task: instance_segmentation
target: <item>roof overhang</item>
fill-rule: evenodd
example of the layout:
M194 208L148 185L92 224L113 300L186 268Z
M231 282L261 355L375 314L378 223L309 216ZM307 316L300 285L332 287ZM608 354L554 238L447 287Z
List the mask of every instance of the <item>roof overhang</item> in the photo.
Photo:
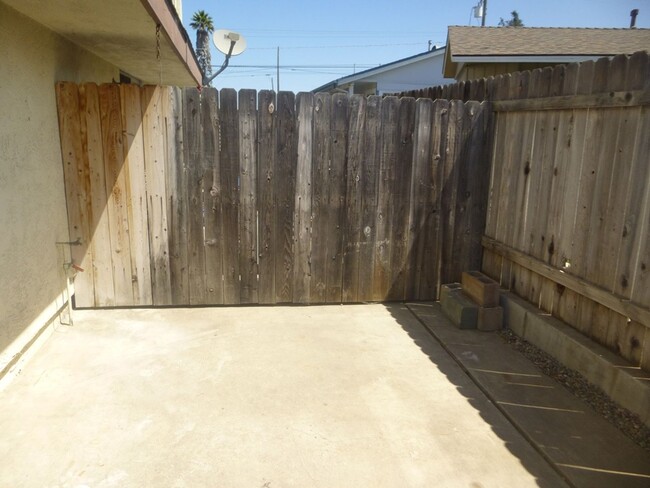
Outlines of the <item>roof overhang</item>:
M202 76L189 38L171 2L164 0L2 0L11 7L145 83L184 86L196 86L201 84Z

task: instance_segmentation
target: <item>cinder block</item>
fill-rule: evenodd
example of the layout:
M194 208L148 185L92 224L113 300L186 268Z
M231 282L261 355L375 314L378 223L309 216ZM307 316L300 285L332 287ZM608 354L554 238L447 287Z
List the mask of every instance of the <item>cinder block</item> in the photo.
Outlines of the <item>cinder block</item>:
M462 285L463 291L479 305L483 307L491 308L499 306L499 284L479 271L462 272Z
M484 331L491 331L500 330L503 325L503 308L499 306L490 308L484 307L480 307L478 312L477 329Z
M445 299L447 295L455 290L460 290L462 287L460 283L450 283L448 284L444 284L441 286L440 295L440 302L442 303L444 299Z
M441 293L441 305L444 313L452 322L456 326L461 329L475 329L477 325L478 311L479 307L468 297L463 292L461 288L456 288L452 289L448 289L443 293Z

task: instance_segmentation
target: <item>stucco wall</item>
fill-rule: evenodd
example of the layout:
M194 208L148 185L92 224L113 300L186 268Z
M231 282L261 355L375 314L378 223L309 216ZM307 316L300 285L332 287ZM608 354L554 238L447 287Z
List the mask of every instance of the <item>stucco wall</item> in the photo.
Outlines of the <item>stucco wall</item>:
M57 246L54 242L68 240L67 217L55 95L55 82L60 80L105 82L120 78L116 68L13 10L0 1L0 133L0 260L2 264L0 278L0 371L47 322L64 303L65 281L63 263L67 256L67 250Z

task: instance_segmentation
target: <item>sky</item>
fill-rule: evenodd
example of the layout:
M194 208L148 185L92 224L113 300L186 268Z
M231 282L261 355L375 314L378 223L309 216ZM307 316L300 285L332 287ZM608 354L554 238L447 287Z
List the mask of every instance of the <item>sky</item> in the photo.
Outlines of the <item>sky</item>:
M480 20L471 18L471 10L479 0L390 0L356 2L352 0L300 1L278 0L255 1L249 0L183 0L183 23L194 44L197 34L189 25L193 13L202 9L212 16L215 29L226 29L240 33L246 39L247 48L242 54L232 57L228 68L214 80L213 86L220 88L278 89L277 60L279 47L279 89L297 92L311 90L341 77L427 51L429 45L445 46L448 25L479 25ZM496 26L501 18L508 19L514 9L527 27L629 27L631 9L640 9L636 27L650 28L650 0L487 0L486 26ZM212 46L213 72L223 63L225 56Z

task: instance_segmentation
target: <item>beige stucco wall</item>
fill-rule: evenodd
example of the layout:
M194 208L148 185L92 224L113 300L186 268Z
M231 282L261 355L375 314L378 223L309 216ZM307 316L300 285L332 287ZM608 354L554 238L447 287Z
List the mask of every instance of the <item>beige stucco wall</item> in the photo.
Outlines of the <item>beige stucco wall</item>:
M54 242L68 240L67 218L55 96L55 81L105 82L120 78L116 68L13 10L0 1L0 264L0 371L47 322L64 303L65 281L63 263L67 256Z

